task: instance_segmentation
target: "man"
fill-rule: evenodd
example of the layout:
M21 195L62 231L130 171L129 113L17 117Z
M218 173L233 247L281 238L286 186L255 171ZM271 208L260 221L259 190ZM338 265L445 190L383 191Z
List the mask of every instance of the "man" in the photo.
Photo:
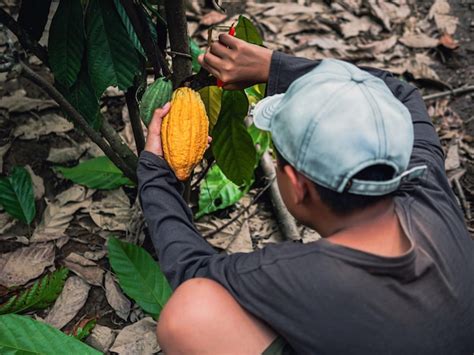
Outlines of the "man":
M474 247L445 174L443 152L418 90L381 70L361 69L344 62L332 60L317 62L293 57L249 44L227 35L222 36L200 60L202 65L225 83L226 89L236 89L266 81L268 97L253 110L256 126L271 132L278 159L277 178L284 202L296 219L319 232L323 238L310 244L286 242L247 254L220 255L201 237L193 224L191 213L180 195L181 186L162 157L160 133L161 120L170 106L158 109L150 126L145 151L141 154L138 172L141 203L162 268L175 291L161 314L157 331L159 342L167 354L383 354L472 354L474 350Z

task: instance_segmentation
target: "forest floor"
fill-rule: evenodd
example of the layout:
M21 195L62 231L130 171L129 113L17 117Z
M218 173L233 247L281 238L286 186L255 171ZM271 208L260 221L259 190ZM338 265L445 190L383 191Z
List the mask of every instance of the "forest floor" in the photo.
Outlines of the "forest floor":
M102 154L99 149L78 132L46 95L30 83L0 72L0 174L7 174L15 165L28 166L34 182L37 213L32 229L15 221L0 209L0 268L9 260L17 270L10 281L13 289L0 285L0 303L29 286L44 272L64 265L86 282L46 310L28 313L39 319L46 319L68 334L92 318L98 322L87 342L102 351L123 354L152 354L160 350L152 334L155 323L141 311L139 307L125 298L113 279L106 254L105 242L111 234L141 245L152 252L134 190L126 187L111 191L95 191L73 184L54 171L55 166L74 166L79 162ZM189 33L205 49L209 25L230 26L241 12L257 24L269 48L314 59L333 57L349 60L358 64L384 68L419 87L424 96L474 84L474 1L451 2L451 10L445 1L412 1L407 6L404 1L378 1L379 8L361 0L338 0L328 6L326 2L317 1L307 6L294 3L231 3L235 8L228 8L227 14L191 6L188 11ZM451 184L465 215L469 230L474 236L474 162L474 92L455 97L449 96L425 101L446 153L446 168ZM237 220L207 240L222 253L247 252L284 240L273 216L270 201L265 195L254 203L252 199L263 186L258 184L237 205L197 220L197 224L202 233L213 232L235 216L240 215ZM110 88L102 101L102 113L115 127L130 146L134 144L123 92ZM30 57L29 63L40 74L52 80L52 76L36 57ZM317 233L300 226L303 243L318 239ZM6 49L8 41L16 39L0 30L0 53ZM15 1L1 0L1 4L15 8ZM41 233L47 226L49 233ZM62 311L69 308L75 312Z

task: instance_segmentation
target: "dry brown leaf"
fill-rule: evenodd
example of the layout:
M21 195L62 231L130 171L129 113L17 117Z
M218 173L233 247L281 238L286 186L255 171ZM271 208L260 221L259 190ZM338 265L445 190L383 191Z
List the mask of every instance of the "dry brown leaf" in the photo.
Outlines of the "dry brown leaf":
M0 212L0 236L1 236L12 227L15 225L17 220L5 212Z
M74 127L73 123L62 117L54 113L50 113L44 115L39 118L30 118L24 123L16 127L13 132L13 136L22 139L28 140L32 139L36 139L43 135L47 135L53 133L62 133L66 132L71 131Z
M53 265L55 255L54 246L51 242L47 244L34 244L27 247L20 248L10 253L5 253L0 255L0 284L8 288L15 286L20 286L42 274L46 267Z
M12 96L3 96L0 100L0 109L5 109L12 113L24 113L32 111L40 111L51 108L54 108L58 106L56 102L52 100L38 99L30 98L23 95L23 92L18 91Z
M298 228L300 229L300 235L302 236L302 240L303 244L305 244L313 242L318 240L322 238L321 237L319 233L307 227L302 226L302 227Z
M260 19L259 22L262 25L274 34L278 33L280 31L281 21L274 18L268 18L266 19Z
M352 16L349 22L341 24L340 28L344 38L348 38L356 36L361 32L365 32L370 30L375 25L368 16L358 17Z
M114 309L116 314L121 318L126 321L127 321L131 308L131 303L129 299L125 297L118 285L115 281L113 277L109 271L105 275L105 281L104 283L106 295L107 300L110 306Z
M368 50L372 52L370 53L377 54L382 53L388 51L389 49L393 49L397 41L397 35L393 35L390 37L382 40L370 42L366 44L361 44L357 46L359 49Z
M344 8L348 10L353 13L357 14L359 13L362 6L362 0L337 0L337 4L338 3Z
M93 202L90 207L89 212L92 219L98 226L107 231L125 231L130 221L131 215L131 211L130 202L127 196L122 189L113 190L105 192L105 197L101 200Z
M107 255L107 250L100 250L96 251L86 251L83 256L90 260L95 261L97 261L101 259Z
M102 283L104 272L105 271L98 267L96 263L76 253L72 252L63 261L65 266L72 271L77 275L81 277L90 284L97 286L102 286Z
M217 24L226 20L227 16L226 14L213 10L201 17L200 24L204 26L211 26Z
M56 199L48 204L45 210L41 221L35 230L31 239L32 242L54 240L63 237L66 230L74 216L74 213L83 208L88 208L92 202L91 197L94 190L88 190L80 185L76 185L56 196Z
M79 159L90 146L88 143L79 145L79 144L72 147L56 148L50 148L49 155L48 153L47 161L58 164L63 164L71 161L75 161Z
M425 34L421 33L417 34L411 33L406 33L401 38L400 36L399 41L406 46L412 48L432 48L436 47L439 43L439 40L428 36Z
M151 317L147 317L122 329L122 331L117 336L113 345L110 349L110 351L118 353L120 355L150 355L160 351L160 347L157 341L156 334L156 322Z
M90 336L86 339L86 343L92 347L102 352L103 353L107 353L114 341L116 337L116 331L108 327L97 324L93 329Z
M367 2L372 14L380 20L383 24L386 29L390 31L391 29L391 25L390 16L385 12L380 3L380 1L383 5L383 1L373 0L368 0Z
M329 12L329 8L325 5L321 3L312 3L308 6L298 4L294 3L273 3L273 8L269 9L264 12L264 16L269 17L277 17L286 15L291 14L309 14L314 15L312 14L320 13Z
M229 254L240 252L248 253L253 251L252 240L250 234L249 225L246 219L240 229L238 233L227 247L226 252Z
M84 305L88 297L89 291L91 287L79 277L75 276L71 276L66 281L62 291L51 310L45 319L45 322L58 329L61 329L74 318L79 311Z
M44 195L45 191L44 182L42 178L34 173L33 169L28 165L24 166L29 173L32 180L32 181L34 192L35 199L37 200L41 199Z
M0 174L3 173L3 158L5 155L9 150L11 146L11 143L7 143L6 145L0 146Z
M460 167L461 166L459 152L459 148L457 144L452 144L449 148L447 153L446 156L445 163L445 167L446 171L454 170Z
M415 79L426 79L439 80L439 78L435 71L431 68L432 62L431 58L425 54L418 53L413 57L408 59L405 67L406 71L412 74Z
M430 9L428 16L429 19L434 19L436 26L441 33L445 33L450 35L454 35L459 21L457 17L449 15L450 11L451 11L450 6L447 0L435 0L435 1Z
M240 252L248 252L252 251L252 242L250 236L249 226L246 220L248 215L244 213L235 221L228 226L206 239L207 242L214 247L224 250L230 253ZM207 216L196 223L196 226L203 235L221 228L228 220L219 218L212 216ZM233 211L229 217L231 218L235 217L240 211Z
M384 0L367 0L367 4L370 10L373 15L380 19L384 26L387 30L391 31L392 23L401 23L409 16L411 12L410 8L405 0L401 0L397 2L397 4Z

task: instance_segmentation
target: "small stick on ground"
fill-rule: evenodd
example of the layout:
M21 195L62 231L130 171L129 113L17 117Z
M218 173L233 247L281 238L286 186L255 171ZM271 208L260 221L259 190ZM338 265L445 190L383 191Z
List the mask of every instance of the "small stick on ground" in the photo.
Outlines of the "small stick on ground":
M285 239L294 241L302 239L299 233L294 219L287 209L282 199L275 177L276 177L276 173L272 158L268 152L265 152L260 160L260 164L267 179L272 181L270 188L270 195L276 217L278 223L283 236Z
M467 200L460 182L458 177L453 178L454 187L456 188L458 195L459 200L462 207L465 213L466 218L469 222L472 218L469 202Z
M458 96L464 94L471 93L469 92L474 92L474 85L470 85L472 86L465 86L461 87L451 90L444 91L439 93L432 94L423 96L423 100L427 101L428 100L432 100L448 96Z

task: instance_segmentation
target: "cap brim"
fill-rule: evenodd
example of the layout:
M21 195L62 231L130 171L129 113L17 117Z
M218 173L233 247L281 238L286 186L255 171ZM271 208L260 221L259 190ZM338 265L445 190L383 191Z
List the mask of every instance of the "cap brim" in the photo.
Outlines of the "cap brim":
M258 102L253 111L253 117L255 125L258 128L267 131L271 131L271 122L278 107L284 95L285 94L277 94L265 98Z

